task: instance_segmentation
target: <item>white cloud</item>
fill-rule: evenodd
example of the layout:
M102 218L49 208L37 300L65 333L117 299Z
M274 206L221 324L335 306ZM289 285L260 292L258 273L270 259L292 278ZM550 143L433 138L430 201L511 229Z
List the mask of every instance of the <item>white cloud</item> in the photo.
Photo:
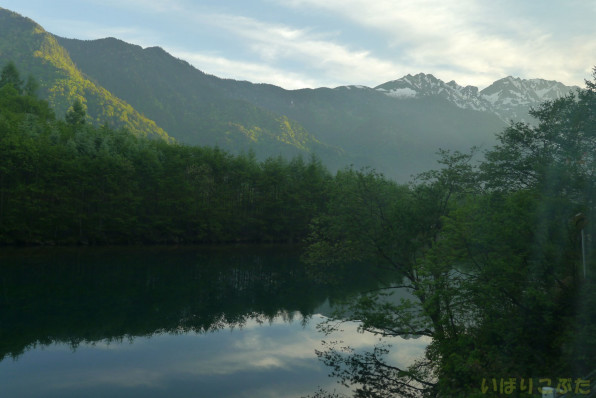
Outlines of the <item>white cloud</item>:
M81 10L76 22L64 19L65 13L39 12L46 19L38 21L51 32L62 36L89 39L112 36L146 47L157 45L192 63L203 71L223 77L275 84L289 89L356 84L374 86L410 73L431 73L444 80L483 87L507 75L529 78L541 77L583 86L583 79L590 77L596 51L596 31L591 21L596 10L587 2L575 2L571 5L546 0L537 6L514 0L487 2L475 0L325 0L259 0L249 6L202 0L174 0L167 2L144 0L82 0L77 5ZM101 10L100 15L84 12L90 5L92 10Z
M400 64L407 64L411 70L433 73L444 79L455 79L464 84L486 85L498 78L511 74L520 75L525 78L538 77L560 80L569 84L579 84L590 69L596 44L593 28L588 29L591 34L570 37L564 33L570 27L563 24L558 27L551 21L547 24L542 22L540 9L535 14L524 14L524 10L510 3L451 0L412 1L380 0L373 2L365 0L329 0L322 2L315 0L294 0L278 4L301 8L318 8L371 30L383 32L389 43L388 50L394 49L397 53L388 55L387 59Z
M350 84L362 84L372 86L397 78L406 73L428 72L447 81L453 79L464 85L471 84L483 87L506 75L514 75L526 78L542 77L580 85L589 73L596 44L592 38L580 37L562 42L524 16L510 16L505 20L487 15L492 12L499 13L500 9L481 7L474 1L430 1L422 2L400 1L331 0L324 2L312 0L300 0L289 3L295 6L323 7L369 29L383 32L388 44L384 51L377 51L377 55L366 49L353 47L338 41L335 33L262 21L238 15L210 13L203 9L187 10L180 17L231 34L238 43L243 43L245 53L236 57L223 51L215 55L178 51L176 55L192 62L200 69L219 76L275 84L289 89ZM175 3L169 12L177 13L181 5ZM135 43L142 42L142 35L137 35ZM128 33L129 40L134 36Z
M293 63L306 74L313 76L322 76L318 79L309 79L313 82L319 80L335 85L352 84L376 84L380 83L374 76L395 76L396 72L400 67L394 63L372 56L368 51L360 49L353 49L346 45L327 39L325 35L314 33L307 29L296 29L286 25L266 23L245 17L221 15L196 16L204 23L208 23L217 28L228 30L254 54L260 64L277 65L287 71L287 63ZM267 81L271 81L268 75L263 75ZM311 84L305 87L315 87Z
M153 13L176 12L185 12L185 6L182 2L175 0L162 1L148 0L82 0L85 1L103 6L120 8L124 8L132 10L136 13L142 12L144 13L148 12Z
M177 335L157 334L150 337L135 337L130 344L114 342L108 344L104 341L90 345L82 342L73 357L69 344L53 344L41 351L35 350L28 351L20 359L18 368L8 367L13 371L8 391L18 391L28 387L31 396L37 396L41 391L65 394L69 392L82 394L106 387L122 390L128 388L150 389L159 392L172 388L173 383L181 382L198 386L205 384L222 391L233 387L220 384L238 378L255 376L259 381L247 386L242 396L285 397L299 397L304 395L305 382L312 384L313 391L317 384L332 390L337 387L336 380L326 377L330 370L316 358L314 350L323 348L320 340L326 337L315 331L316 325L325 318L314 314L307 324L302 324L299 313L290 314L282 313L271 322L262 323L262 319L250 320L240 328L203 334L185 333ZM422 355L428 339L421 338L408 340L394 339L394 349L388 358L393 363L404 366ZM329 340L340 339L355 349L370 349L378 342L378 338L368 333L356 333L357 323L345 323L345 332L330 336ZM55 362L60 365L48 368L38 364ZM287 324L291 318L294 324Z
M198 53L187 52L183 50L170 50L173 55L179 58L187 61L197 68L204 72L223 78L228 78L240 80L247 80L256 83L269 83L289 89L297 89L307 87L313 87L323 85L323 81L316 80L305 74L295 73L289 72L281 68L277 68L261 63L256 63L239 60L234 60L221 56Z
M160 38L153 30L142 27L134 26L112 26L84 21L68 20L56 19L48 22L44 27L49 32L56 35L68 38L73 38L81 40L92 40L110 37L114 37L129 43L140 45L144 47L156 45Z
M244 16L216 12L214 8L199 4L194 6L177 1L168 6L143 0L130 0L121 2L109 1L109 5L130 9L139 9L146 13L161 13L177 20L179 26L184 26L200 38L197 43L203 42L206 35L224 37L243 47L241 55L223 47L216 53L188 45L181 46L171 41L162 40L157 30L146 32L122 31L122 39L145 46L160 45L178 57L187 60L203 71L223 77L275 84L290 89L351 84L362 84L375 85L381 83L375 76L386 76L397 77L398 65L373 56L367 51L334 41L332 32L316 32L312 29L273 22L267 22ZM85 38L96 38L99 33L106 32L102 36L113 35L118 29L98 26L85 34Z

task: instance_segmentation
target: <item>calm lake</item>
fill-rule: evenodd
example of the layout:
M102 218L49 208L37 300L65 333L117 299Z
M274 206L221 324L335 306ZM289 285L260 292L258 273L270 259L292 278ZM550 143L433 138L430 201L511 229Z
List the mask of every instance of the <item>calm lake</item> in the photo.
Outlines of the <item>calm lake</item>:
M254 247L31 248L0 250L0 397L265 397L299 397L315 393L319 386L331 391L348 392L328 375L329 369L315 356L315 350L322 349L322 340L340 338L357 349L372 348L378 340L373 335L357 333L355 324L346 324L342 336L325 336L315 327L332 312L334 304L377 286L377 280L357 269L347 269L335 276L332 284L312 281L299 259L299 249L291 246ZM392 360L403 365L420 356L427 342L423 339L397 340Z

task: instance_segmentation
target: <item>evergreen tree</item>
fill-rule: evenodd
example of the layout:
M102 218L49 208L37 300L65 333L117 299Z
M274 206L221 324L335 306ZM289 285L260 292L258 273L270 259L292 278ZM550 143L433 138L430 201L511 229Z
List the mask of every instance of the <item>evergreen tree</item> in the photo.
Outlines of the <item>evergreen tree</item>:
M20 75L14 63L11 60L2 70L0 73L0 88L10 84L18 93L22 92L23 81L21 80Z
M36 78L32 75L29 75L25 84L24 89L24 94L28 96L35 97L37 97L37 92L39 88L39 83Z
M74 101L72 108L67 111L66 115L65 120L68 124L75 126L80 126L85 124L86 120L86 112L83 105L79 99Z

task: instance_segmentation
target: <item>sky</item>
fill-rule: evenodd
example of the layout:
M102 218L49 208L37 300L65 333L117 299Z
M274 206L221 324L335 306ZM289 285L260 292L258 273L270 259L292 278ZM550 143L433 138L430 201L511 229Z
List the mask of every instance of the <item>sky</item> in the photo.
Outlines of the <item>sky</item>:
M446 82L454 80L462 86L471 85L483 88L502 77L541 78L584 87L584 79L591 79L596 60L596 1L586 0L302 0L0 0L0 6L30 18L55 35L86 40L113 37L144 47L158 46L206 73L225 78L277 85L289 89L361 85L373 87L409 74L430 73Z

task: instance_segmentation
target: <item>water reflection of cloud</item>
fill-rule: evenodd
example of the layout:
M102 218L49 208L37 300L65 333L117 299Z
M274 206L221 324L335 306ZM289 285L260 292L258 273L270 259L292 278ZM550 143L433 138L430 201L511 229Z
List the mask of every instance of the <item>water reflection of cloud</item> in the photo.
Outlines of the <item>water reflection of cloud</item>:
M286 323L281 316L269 324L250 319L241 329L202 334L191 333L178 335L164 334L135 338L133 342L98 342L94 344L81 344L75 353L65 344L52 345L46 350L32 350L13 363L0 362L0 396L15 396L30 397L41 396L43 392L52 391L56 396L65 397L88 396L91 391L112 391L106 396L157 396L186 397L190 396L213 397L298 397L314 392L319 384L330 390L339 387L334 380L327 377L329 370L316 357L314 351L322 348L321 341L326 338L315 326L326 318L317 314L305 325L296 317L292 323ZM422 338L406 340L396 339L390 359L403 366L421 355L428 341ZM356 332L357 324L346 323L340 338L347 344L359 350L372 348L379 340L373 334Z
M425 348L432 340L426 336L421 336L423 337L406 339L400 337L396 337L384 340L384 342L391 344L392 348L388 356L390 362L400 367L405 367L421 357L424 353ZM354 322L344 322L341 326L341 332L335 332L324 339L329 340L341 340L343 346L348 346L358 351L364 351L369 350L380 342L379 337L371 333L360 333L357 331L358 327L358 323ZM324 317L320 317L322 322Z

